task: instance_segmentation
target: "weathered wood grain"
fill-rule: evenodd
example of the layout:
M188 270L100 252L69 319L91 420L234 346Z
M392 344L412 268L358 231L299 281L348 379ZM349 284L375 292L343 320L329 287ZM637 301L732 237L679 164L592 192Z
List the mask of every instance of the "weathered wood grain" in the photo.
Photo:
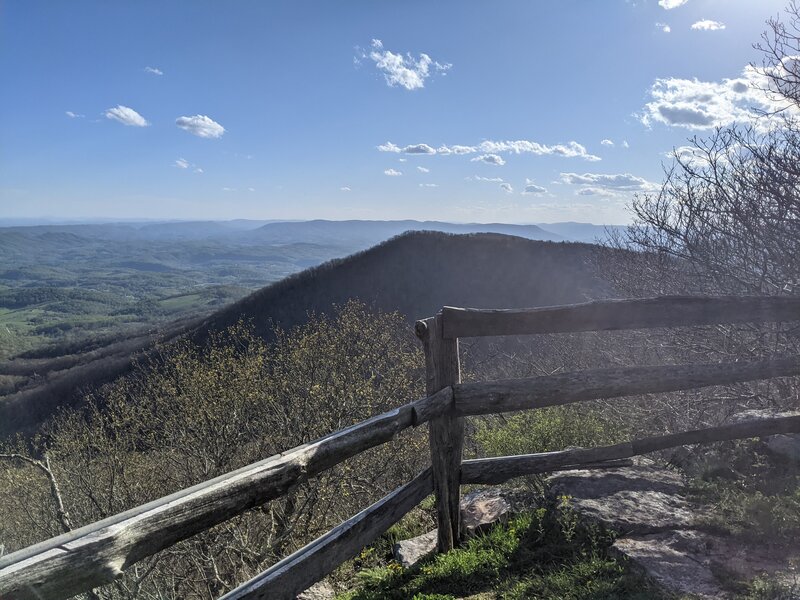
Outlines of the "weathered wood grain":
M464 429L463 419L450 410L430 421L429 432L434 489L436 496L437 522L438 530L437 545L439 552L446 552L452 549L458 544L460 535L460 467L463 449ZM442 336L442 321L440 316L423 321L424 327L418 326L417 331L421 336L426 356L426 384L428 396L432 396L460 381L460 370L457 339L446 340Z
M469 460L462 463L462 479L463 483L486 484L498 484L515 477L577 468L587 465L601 465L605 462L619 460L670 448L686 445L766 436L782 433L800 433L800 416L790 416L746 421L733 424L641 439L609 446L527 455Z
M409 483L401 487L350 519L273 566L266 571L222 597L221 600L292 600L298 594L323 578L341 564L358 554L362 548L371 543L431 493L433 488L431 470L427 469Z
M453 400L453 388L449 386L442 389L430 396L412 403L413 413L413 426L417 426L442 416L452 411L454 407Z
M292 487L367 449L390 440L399 432L414 423L414 403L382 414L343 430L187 489L0 558L0 598L29 599L48 599L65 598L111 581L133 564L142 559L258 505L284 494ZM426 404L426 409L436 412L436 402ZM446 393L439 398L447 407L450 403Z
M800 297L758 297L736 296L699 297L687 296L663 296L652 298L596 301L571 305L523 309L479 309L444 307L441 314L443 319L443 337L448 338L553 333L669 327L748 322L789 321L800 319Z
M458 384L453 386L454 399L456 412L461 415L487 414L559 405L588 400L689 389L769 378L800 375L800 357L793 356L757 361L667 366L646 366L591 370L538 377Z

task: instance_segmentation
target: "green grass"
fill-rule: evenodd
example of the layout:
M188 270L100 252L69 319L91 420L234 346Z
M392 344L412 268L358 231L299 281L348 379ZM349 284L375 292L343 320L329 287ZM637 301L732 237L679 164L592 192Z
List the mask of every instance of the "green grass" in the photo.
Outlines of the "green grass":
M434 556L415 568L406 570L392 561L360 571L357 576L360 583L358 588L339 596L339 600L407 600L454 600L458 598L472 598L476 600L542 598L567 600L658 599L663 597L643 579L631 571L625 563L610 556L608 551L612 538L607 532L578 524L567 502L558 507L542 508L520 514L509 522L469 541L461 548L446 554Z

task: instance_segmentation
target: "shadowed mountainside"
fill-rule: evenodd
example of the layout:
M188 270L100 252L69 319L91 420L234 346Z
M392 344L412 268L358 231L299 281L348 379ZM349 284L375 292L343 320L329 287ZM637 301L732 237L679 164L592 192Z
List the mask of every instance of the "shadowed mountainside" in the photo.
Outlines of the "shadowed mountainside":
M241 318L252 319L259 334L266 337L274 324L286 329L304 322L308 312L327 313L333 306L356 298L377 309L399 311L411 320L432 315L444 305L505 308L548 305L581 301L608 295L607 285L599 278L589 259L595 252L607 250L588 244L542 242L506 235L487 233L460 235L425 231L405 233L367 250L307 270L270 285L211 315L191 335L201 341L209 331L230 326Z

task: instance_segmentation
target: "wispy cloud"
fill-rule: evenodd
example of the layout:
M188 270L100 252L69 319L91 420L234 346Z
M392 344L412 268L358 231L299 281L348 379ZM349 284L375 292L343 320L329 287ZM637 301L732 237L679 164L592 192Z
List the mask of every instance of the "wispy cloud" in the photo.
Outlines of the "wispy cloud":
M602 140L601 141L601 145L613 147L615 145L613 141L609 139L604 139Z
M388 141L377 146L378 151L385 152L412 154L439 155L500 154L504 153L513 154L524 154L560 156L567 158L581 158L588 161L600 161L600 157L588 153L585 147L574 140L564 144L549 145L529 140L486 140L478 144L472 145L455 144L451 145L443 144L436 147L427 143L419 143L403 146Z
M192 116L182 116L176 119L176 125L180 128L199 137L206 138L220 138L225 132L225 128L220 124L216 122L207 116L203 115L196 115Z
M384 171L384 175L396 177L397 176L401 176L403 173L392 168L389 168Z
M694 30L710 31L723 30L727 27L723 22L705 19L696 22L692 24L691 29Z
M71 111L65 111L66 116L67 116L72 119L80 118L84 118L85 115L76 113Z
M432 183L421 183L420 182L419 187L426 188L438 188L439 186L438 184Z
M430 171L431 170L427 168L422 166L417 166L417 170L422 173L429 173Z
M104 114L106 118L117 121L127 126L144 127L148 126L149 124L143 116L133 109L119 104L118 106L107 110Z
M616 174L588 173L581 174L575 173L560 173L560 181L567 184L589 186L576 192L581 195L590 195L590 192L585 192L585 189L593 189L611 191L623 191L627 192L642 191L651 191L657 188L655 184L650 182L643 178L628 173Z
M408 90L414 90L423 88L426 80L434 74L445 74L453 65L449 63L440 63L432 59L428 54L421 53L417 59L410 53L403 54L395 53L385 49L381 40L373 39L368 51L357 48L358 53L354 60L357 65L363 60L370 60L383 75L386 82L390 87L400 86Z
M471 180L483 182L496 183L503 183L505 179L498 177L491 177L493 178L476 175L475 176L466 178L467 180Z
M192 168L194 173L202 174L204 171L202 168L189 162L189 161L184 158L177 158L173 164L176 167L182 169L187 169Z
M501 185L500 183L500 188L504 191L509 194L513 193L513 187L508 183L502 183Z
M506 164L506 161L500 156L496 154L484 154L471 159L472 162L480 161L490 165L499 166Z
M670 33L671 31L671 26L667 24L659 22L656 22L656 27L660 29L662 32L666 33Z
M348 186L343 186L338 189L343 192L350 192L351 190L352 189Z
M687 3L689 0L659 0L658 5L667 10L669 10L677 8Z
M163 72L159 69L155 67L147 66L144 69L145 72L151 74L159 76L163 76Z
M534 183L533 180L526 179L526 184L522 192L523 195L539 195L547 193L547 189Z

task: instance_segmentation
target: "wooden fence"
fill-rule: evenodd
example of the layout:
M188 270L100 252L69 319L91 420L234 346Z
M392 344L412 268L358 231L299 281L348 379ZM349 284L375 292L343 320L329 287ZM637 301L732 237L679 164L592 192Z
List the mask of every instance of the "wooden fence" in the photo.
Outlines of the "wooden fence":
M770 378L800 375L800 356L745 362L616 368L500 381L461 383L457 340L462 337L673 327L730 323L800 321L800 299L748 297L662 297L649 299L600 301L536 309L484 310L446 307L436 316L416 322L416 331L425 346L427 397L243 468L0 558L0 600L64 599L113 581L135 562L288 492L291 488L361 452L391 440L399 431L428 422L432 466L387 496L226 595L222 599L291 599L376 539L433 491L436 498L439 552L446 552L457 545L460 532L460 484L493 484L524 475L585 467L612 466L614 461L677 446L785 433L800 433L800 417L769 418L643 439L610 446L528 455L462 461L465 416L545 407L596 399L697 388Z

